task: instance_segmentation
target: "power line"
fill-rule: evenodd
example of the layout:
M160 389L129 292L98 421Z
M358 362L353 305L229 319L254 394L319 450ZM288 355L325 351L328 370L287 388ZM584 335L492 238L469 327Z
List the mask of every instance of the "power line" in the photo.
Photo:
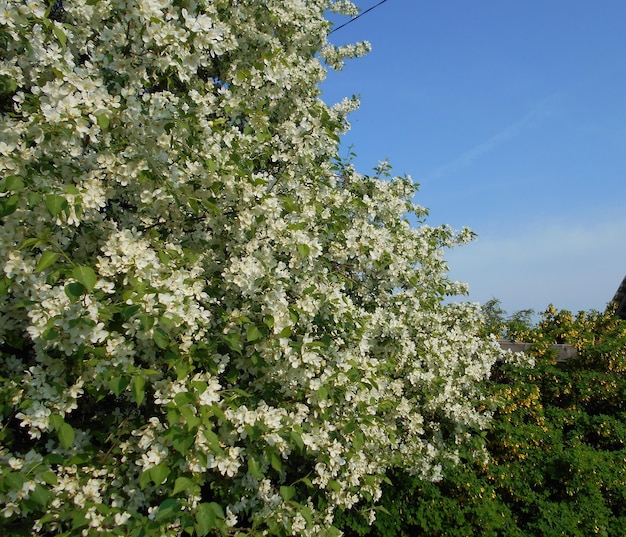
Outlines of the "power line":
M364 15L386 2L388 0L382 0L377 4L369 8L358 15L354 17L345 23L332 30L328 35L329 35L343 28L349 24L355 21Z

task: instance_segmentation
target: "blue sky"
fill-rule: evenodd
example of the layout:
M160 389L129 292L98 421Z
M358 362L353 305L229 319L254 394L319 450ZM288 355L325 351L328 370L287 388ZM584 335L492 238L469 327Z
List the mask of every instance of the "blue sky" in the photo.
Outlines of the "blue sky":
M498 0L390 0L330 36L335 45L369 40L374 50L364 58L349 61L341 72L331 72L322 87L324 100L331 104L353 94L361 96L361 108L351 116L352 129L343 139L344 155L352 144L358 170L366 174L381 160L388 158L397 175L409 174L421 186L415 202L430 209L429 225L468 226L478 234L476 242L447 252L451 276L470 285L470 300L482 302L496 296L509 313L528 308L541 312L550 304L574 311L605 308L626 273L626 1L532 0L517 2ZM362 0L358 3L363 10L377 4L379 0Z

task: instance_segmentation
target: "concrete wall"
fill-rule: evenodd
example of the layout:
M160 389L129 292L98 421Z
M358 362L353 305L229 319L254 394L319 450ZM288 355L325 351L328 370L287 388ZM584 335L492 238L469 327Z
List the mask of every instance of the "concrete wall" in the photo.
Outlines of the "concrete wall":
M558 351L557 362L565 362L572 358L576 357L577 353L575 348L573 346L566 344L554 344L550 346ZM504 340L499 340L500 347L504 350L510 350L514 352L524 352L529 349L532 345L531 343L515 342Z

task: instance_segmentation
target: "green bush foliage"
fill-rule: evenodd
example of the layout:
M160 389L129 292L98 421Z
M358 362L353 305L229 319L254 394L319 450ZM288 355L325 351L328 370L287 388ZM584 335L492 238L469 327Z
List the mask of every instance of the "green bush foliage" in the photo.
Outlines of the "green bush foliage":
M614 316L613 311L572 314L549 306L536 325L519 322L519 317L501 318L493 317L487 321L515 339L531 342L536 364L534 368L504 364L495 369L489 387L496 409L492 427L486 434L490 460L482 462L468 454L461 464L444 468L445 479L437 483L427 483L403 473L395 473L383 494L383 509L371 529L353 514L343 514L342 523L347 535L405 536L414 535L442 536L465 536L470 535L514 537L603 535L609 537L626 534L626 323ZM549 346L556 342L575 345L579 356L565 364L555 362L556 352Z

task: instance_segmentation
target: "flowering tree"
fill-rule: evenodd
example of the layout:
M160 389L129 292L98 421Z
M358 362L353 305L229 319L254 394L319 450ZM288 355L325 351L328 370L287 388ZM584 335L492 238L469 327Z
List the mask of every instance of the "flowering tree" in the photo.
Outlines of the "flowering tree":
M336 509L373 509L387 469L400 466L428 479L438 479L441 460L455 458L458 447L487 422L477 387L498 355L496 344L478 336L479 314L475 306L442 302L463 289L448 280L441 250L472 235L424 225L425 211L411 203L415 188L409 178L390 178L385 163L371 176L362 176L337 159L338 140L354 102L329 107L318 98L325 63L339 69L344 58L365 53L367 44L338 48L327 44L326 8L354 14L355 7L348 1L116 0L4 0L0 5L0 167L0 323L1 383L0 478L1 524L13 533L82 535L337 534L331 523ZM413 213L420 227L408 224Z

